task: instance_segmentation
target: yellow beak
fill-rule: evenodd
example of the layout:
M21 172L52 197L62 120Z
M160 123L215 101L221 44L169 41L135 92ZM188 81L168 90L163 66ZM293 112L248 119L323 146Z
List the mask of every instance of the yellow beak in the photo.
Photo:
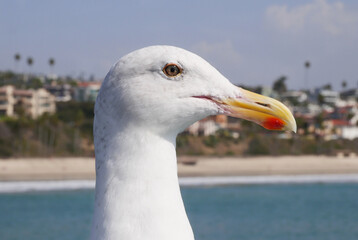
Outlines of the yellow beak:
M226 110L230 116L236 117L248 120L256 123L262 126L267 129L272 130L283 130L296 132L297 127L296 122L292 114L288 108L283 104L275 99L251 92L241 88L240 89L242 96L236 98L232 98L222 99L220 102Z

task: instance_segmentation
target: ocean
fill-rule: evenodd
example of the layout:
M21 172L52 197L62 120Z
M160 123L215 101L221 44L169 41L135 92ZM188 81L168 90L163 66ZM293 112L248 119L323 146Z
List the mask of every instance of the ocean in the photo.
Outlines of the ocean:
M327 183L323 184L311 183L309 184L291 184L247 185L204 187L182 187L182 193L189 218L197 240L323 240L358 240L358 183ZM0 240L16 240L20 239L33 240L49 239L54 240L74 240L87 239L89 235L94 199L94 192L91 188L86 190L54 191L15 193L0 193Z

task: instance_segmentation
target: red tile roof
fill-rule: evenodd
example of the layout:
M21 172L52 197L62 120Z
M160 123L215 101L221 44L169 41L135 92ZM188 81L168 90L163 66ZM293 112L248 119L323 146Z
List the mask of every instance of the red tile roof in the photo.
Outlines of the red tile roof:
M96 86L100 86L101 84L101 82L79 82L77 83L78 87L83 87Z
M351 125L349 121L338 119L333 119L331 120L334 126L349 126Z

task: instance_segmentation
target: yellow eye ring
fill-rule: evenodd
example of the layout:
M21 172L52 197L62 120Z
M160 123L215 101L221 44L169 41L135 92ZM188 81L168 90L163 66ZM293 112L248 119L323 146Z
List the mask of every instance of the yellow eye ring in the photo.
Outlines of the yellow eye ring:
M182 68L176 64L172 63L169 63L165 65L163 69L164 74L169 77L175 77L181 74L182 72Z

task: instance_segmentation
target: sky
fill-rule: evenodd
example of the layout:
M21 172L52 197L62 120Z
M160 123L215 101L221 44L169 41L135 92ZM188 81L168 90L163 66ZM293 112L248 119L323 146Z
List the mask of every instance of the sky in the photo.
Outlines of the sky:
M281 76L287 76L287 84L290 89L310 88L330 84L336 89L340 91L342 80L346 81L349 88L358 87L358 0L318 0L284 1L280 0L262 1L217 1L213 0L151 1L140 0L124 1L109 0L97 1L64 0L58 1L30 0L1 0L0 5L0 70L13 70L46 74L52 72L47 61L52 57L56 62L53 70L57 75L89 78L92 74L98 80L103 79L111 66L122 56L132 51L146 46L162 44L182 47L199 55L208 61L233 83L253 86L258 85L271 86L274 81ZM26 59L29 55L35 60L31 69L26 63ZM17 52L23 57L17 65L14 57ZM304 64L308 60L311 64L310 69L305 69Z

